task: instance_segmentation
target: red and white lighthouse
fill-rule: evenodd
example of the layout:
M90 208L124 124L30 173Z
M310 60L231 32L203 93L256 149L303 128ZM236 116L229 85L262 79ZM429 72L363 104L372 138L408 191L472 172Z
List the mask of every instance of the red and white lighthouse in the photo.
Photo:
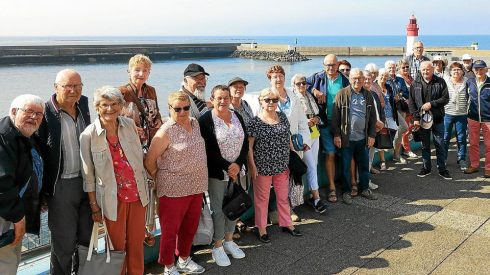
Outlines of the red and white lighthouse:
M418 31L419 29L417 24L417 20L413 14L409 17L409 23L407 26L407 31L406 50L405 55L408 56L413 53L413 43L418 40Z

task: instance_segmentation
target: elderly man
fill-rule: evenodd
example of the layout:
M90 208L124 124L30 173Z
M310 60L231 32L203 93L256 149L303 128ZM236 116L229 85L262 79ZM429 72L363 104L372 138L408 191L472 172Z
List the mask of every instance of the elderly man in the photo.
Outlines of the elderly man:
M327 200L330 202L336 202L337 200L335 189L335 184L334 180L335 176L335 147L333 141L333 137L331 133L332 113L335 97L340 90L349 85L349 80L342 74L338 70L338 62L337 58L334 54L330 54L325 57L323 62L324 70L314 74L306 79L308 87L308 91L315 96L320 111L319 115L321 122L319 126L322 151L326 156L326 170L329 182L329 191Z
M81 95L83 84L80 76L76 71L69 69L58 72L54 85L55 93L46 104L46 113L38 133L44 148L43 156L45 160L45 176L43 180L43 190L48 199L49 214L48 219L48 225L51 232L51 274L70 274L77 271L77 256L73 262L72 258L77 249L78 244L88 246L92 229L91 208L89 204L87 195L83 190L83 183L81 171L79 136L90 122L90 116L87 97Z
M472 56L468 54L464 54L461 59L463 63L464 71L464 77L465 77L469 79L471 78L475 78L475 74L473 71L473 60Z
M212 104L205 101L204 97L207 80L207 76L210 74L206 72L203 67L194 63L190 63L184 71L184 76L183 85L180 90L184 92L189 96L191 104L191 116L198 118L208 110L208 107L212 107Z
M487 64L482 60L476 60L473 65L473 69L475 74L475 78L468 81L469 104L468 113L468 126L470 147L469 152L470 166L465 170L465 174L469 174L478 172L480 165L480 150L479 146L480 140L480 130L482 131L485 148L485 167L484 178L490 178L490 103L487 98L490 98L490 79L486 74L488 71Z
M343 201L348 205L352 204L352 197L351 192L352 185L350 168L352 159L354 159L358 167L359 179L359 189L361 196L375 201L377 197L369 188L369 162L368 151L374 144L376 133L376 123L377 121L376 110L374 106L374 100L369 91L365 90L363 86L365 78L362 71L358 68L352 68L349 76L350 86L341 89L335 97L335 102L334 102L331 127L335 146L339 148L342 161L342 174L341 179L342 183Z
M44 105L42 99L36 96L27 94L18 96L13 100L9 112L9 116L0 119L0 195L0 241L0 275L13 275L17 273L17 268L20 261L22 240L25 232L39 234L40 217L39 194L41 188L43 168L41 158L32 135L40 126L44 112Z
M415 80L410 88L409 101L409 109L414 117L414 130L421 130L422 142L422 150L423 166L421 170L418 174L419 177L425 177L431 173L430 133L432 133L435 149L436 147L437 166L441 177L447 180L453 179L446 168L446 152L444 142L444 107L449 101L448 89L445 80L434 75L434 68L430 61L425 61L420 64L421 74ZM421 126L421 120L427 124ZM433 125L429 128L431 121Z
M416 78L420 71L420 66L421 62L425 61L429 61L431 60L427 57L423 55L424 51L424 47L422 41L415 41L413 44L413 54L407 57L407 59L409 63L410 69L410 73L413 79L417 79Z

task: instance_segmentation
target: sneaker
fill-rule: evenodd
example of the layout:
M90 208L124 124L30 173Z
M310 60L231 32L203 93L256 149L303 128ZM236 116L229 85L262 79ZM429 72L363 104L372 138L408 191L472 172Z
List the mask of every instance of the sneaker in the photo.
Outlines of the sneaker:
M424 168L422 168L418 174L417 176L419 177L423 177L427 176L431 174L431 171Z
M452 180L451 174L450 176L448 169L447 171L447 169L443 171L438 172L440 173L438 174L443 178L447 180Z
M354 202L353 201L351 194L349 192L345 192L344 194L343 192L343 202L348 205L350 205Z
M459 164L461 171L464 171L468 168L467 163L465 160L461 160L460 159Z
M233 255L231 256L235 259L241 259L245 257L245 253L241 250L235 242L231 241L225 241L223 245L224 251L228 254Z
M393 156L393 160L395 163L406 164L407 162L403 157L399 156Z
M171 266L173 267L169 269L165 266L163 275L180 275L180 274L177 270L175 266Z
M418 155L411 151L403 151L402 154L402 156L404 156L408 158L418 158Z
M229 257L228 258L227 254L224 249L224 246L219 246L221 247L213 247L212 250L212 258L216 263L219 266L223 267L230 266L231 264Z
M378 189L379 187L378 185L374 183L370 180L369 183L369 189L374 190Z
M361 192L361 196L367 199L372 200L377 200L378 198L378 196L374 193L368 188L369 189L366 189Z
M322 214L326 212L327 208L326 204L321 200L319 200L313 207L317 213L318 213Z
M196 263L189 257L184 261L179 257L179 259L177 261L177 267L176 267L178 272L193 274L199 274L204 272L205 271L204 267L201 266Z
M387 170L386 165L386 164L384 161L380 163L380 170L383 171Z

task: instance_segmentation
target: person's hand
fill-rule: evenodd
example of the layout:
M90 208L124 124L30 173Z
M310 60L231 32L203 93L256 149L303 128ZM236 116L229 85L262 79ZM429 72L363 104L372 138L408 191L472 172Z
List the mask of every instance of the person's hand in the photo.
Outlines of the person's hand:
M310 148L307 144L304 144L303 147L303 151L305 152L311 149Z
M240 166L238 164L234 163L232 163L228 168L227 172L228 176L235 180L237 175L240 171Z
M432 103L428 102L424 104L423 104L421 108L423 109L421 110L427 111L431 109L431 104Z
M419 129L420 127L420 121L415 120L413 123L413 127L415 131Z
M368 148L370 148L374 146L375 140L374 138L370 137L368 137Z
M308 121L308 127L312 127L312 126L316 125L316 121L315 118L310 118Z
M102 213L100 209L96 212L92 211L92 220L95 222L102 223L103 219Z
M252 180L255 180L257 178L258 174L256 166L254 161L250 161L252 162L249 162L249 172Z
M26 232L25 223L25 218L24 216L21 220L15 223L14 224L14 239L12 243L10 244L14 247L20 242L21 242Z
M338 135L337 137L334 137L334 145L339 148L341 148L341 139Z
M378 120L376 123L376 132L378 132L382 129L384 128L384 124L383 122Z
M313 93L316 98L317 98L318 102L318 103L322 104L326 102L326 95L320 91L316 89L313 89Z

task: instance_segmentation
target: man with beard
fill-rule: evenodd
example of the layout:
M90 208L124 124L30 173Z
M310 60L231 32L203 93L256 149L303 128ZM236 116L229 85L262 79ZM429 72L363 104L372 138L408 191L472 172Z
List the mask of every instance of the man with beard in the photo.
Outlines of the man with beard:
M205 71L203 67L194 63L190 63L187 67L184 72L184 76L183 85L181 89L184 92L189 96L191 105L191 115L197 119L208 110L208 107L212 106L211 103L206 102L204 98L205 89L207 81L207 77L209 74Z
M464 70L464 77L469 78L467 79L473 78L473 79L475 78L475 74L473 71L473 60L472 56L468 54L464 54L461 59L463 64Z
M88 246L91 235L93 222L91 218L92 213L91 208L98 205L89 205L88 197L83 188L83 182L81 174L81 167L79 138L80 134L90 123L90 116L87 97L81 95L83 85L80 75L72 69L66 69L58 72L54 85L55 93L45 105L46 113L38 132L39 137L43 145L43 157L45 164L43 183L43 193L47 196L49 209L48 224L51 234L51 268L50 273L54 275L76 273L78 268L76 252L78 244Z
M25 232L39 234L40 222L39 192L41 188L43 171L42 160L32 134L36 131L41 123L44 113L44 105L42 99L37 96L27 94L19 96L13 100L9 112L9 116L0 119L0 240L0 274L12 275L17 273L17 268L20 261L22 241Z

